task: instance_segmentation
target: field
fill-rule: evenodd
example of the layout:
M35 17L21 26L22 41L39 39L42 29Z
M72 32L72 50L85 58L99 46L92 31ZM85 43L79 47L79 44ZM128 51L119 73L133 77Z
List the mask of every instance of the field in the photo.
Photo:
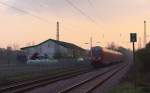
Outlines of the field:
M10 82L15 81L26 80L30 79L35 78L46 75L51 75L55 73L61 73L62 71L66 71L75 69L86 68L91 68L90 63L86 61L86 62L84 61L80 62L82 61L70 60L60 60L62 61L52 63L48 63L34 64L17 64L1 65L0 68L0 86L2 86Z

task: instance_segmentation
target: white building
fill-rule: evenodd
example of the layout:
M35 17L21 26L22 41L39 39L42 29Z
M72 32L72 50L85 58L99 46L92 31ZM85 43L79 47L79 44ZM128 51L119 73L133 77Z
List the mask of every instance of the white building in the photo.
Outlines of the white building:
M62 57L62 58L65 57L63 58L68 57L77 57L85 55L86 51L83 49L79 47L78 46L71 43L64 42L51 39L49 39L37 45L26 47L20 49L23 50L25 52L28 59L50 59Z

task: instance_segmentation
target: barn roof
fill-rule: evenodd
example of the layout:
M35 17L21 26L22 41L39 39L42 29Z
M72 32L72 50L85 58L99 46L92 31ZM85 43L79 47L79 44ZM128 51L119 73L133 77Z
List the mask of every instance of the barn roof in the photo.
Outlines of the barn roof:
M84 49L72 43L64 42L65 41L60 41L52 39L49 39L39 44L32 46L25 47L21 48L21 50L25 50L25 49L37 47L47 42L51 41L58 44L59 45L63 46L70 49L77 49L82 51L86 51Z

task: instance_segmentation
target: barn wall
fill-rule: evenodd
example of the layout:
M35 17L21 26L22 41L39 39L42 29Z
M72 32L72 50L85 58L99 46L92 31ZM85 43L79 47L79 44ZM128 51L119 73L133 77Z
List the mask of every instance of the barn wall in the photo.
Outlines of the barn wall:
M68 58L68 57L70 58L75 57L73 58L77 57L81 57L83 53L80 49L73 48L75 49L68 48L64 46L59 44L60 43L54 42L49 40L49 41L43 43L39 45L31 47L29 47L25 49L24 50L28 57L28 59L32 57L30 56L33 56L33 54L38 53L40 57L45 58L45 55L48 56L48 57L53 59L54 58Z

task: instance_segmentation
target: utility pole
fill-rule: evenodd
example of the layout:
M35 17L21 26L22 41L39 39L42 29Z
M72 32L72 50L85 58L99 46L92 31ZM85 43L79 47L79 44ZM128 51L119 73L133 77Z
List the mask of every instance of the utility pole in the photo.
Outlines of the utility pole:
M93 44L93 40L91 36L90 41L90 48L92 48Z
M92 58L92 53L93 41L92 37L90 37L90 46L91 52L91 56Z
M56 38L59 42L59 22L57 20L57 29Z
M137 87L137 68L135 60L136 60L135 57L135 42L133 42L133 59L135 72L135 80L134 85L135 83L134 87L135 85L135 93L136 93Z
M59 45L57 43L55 46L55 56L56 58L60 58L61 57ZM56 40L59 41L59 22L57 20L56 27Z
M141 37L139 37L138 48L139 49L141 49L142 46L141 41Z
M147 39L146 26L146 21L144 21L144 40L143 44L144 42L144 46L145 48L147 43Z

